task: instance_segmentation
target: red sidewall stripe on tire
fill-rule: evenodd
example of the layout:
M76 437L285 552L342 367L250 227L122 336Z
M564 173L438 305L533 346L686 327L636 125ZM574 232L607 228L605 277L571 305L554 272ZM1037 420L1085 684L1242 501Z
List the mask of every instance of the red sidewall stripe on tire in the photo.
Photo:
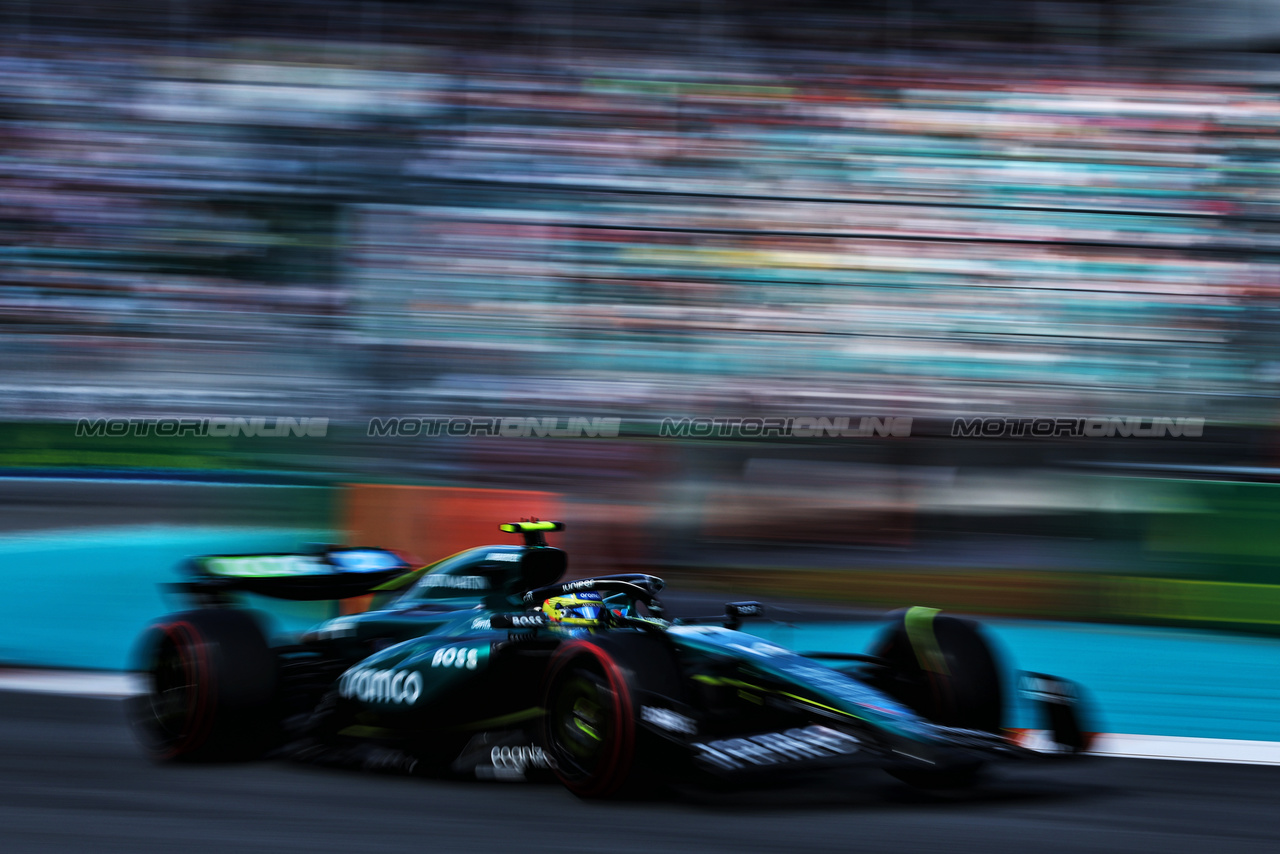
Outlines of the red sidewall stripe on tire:
M600 797L610 794L621 786L634 754L634 725L629 688L621 669L609 653L595 644L585 641L573 641L558 650L552 662L550 684L576 655L586 653L598 661L604 671L605 676L618 701L615 705L615 732L619 735L615 739L606 771L598 775L599 782L595 786L585 787L573 783L560 775L561 782L572 791L584 797Z
M207 736L207 730L211 728L213 704L216 698L216 687L213 670L210 666L208 646L197 628L188 621L179 621L162 627L163 634L172 641L181 659L186 677L194 688L188 701L188 722L187 731L178 741L163 752L163 758L172 759L197 748Z

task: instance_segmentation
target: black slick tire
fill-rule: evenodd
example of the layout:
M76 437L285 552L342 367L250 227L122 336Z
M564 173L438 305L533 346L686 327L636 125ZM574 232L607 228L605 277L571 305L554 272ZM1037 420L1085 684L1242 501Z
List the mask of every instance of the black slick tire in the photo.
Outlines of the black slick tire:
M927 719L943 725L998 734L1002 732L1004 691L999 660L978 623L971 620L937 613L929 609L913 609L898 616L872 649L872 654L885 661L888 666L880 687ZM907 783L924 788L955 788L971 785L979 780L984 763L976 761L940 769L890 768L890 773Z
M130 700L129 713L135 732L151 756L158 761L226 761L256 758L269 748L277 736L276 694L278 681L276 660L257 622L249 613L228 609L205 609L174 614L153 624L144 635L136 653L148 684L145 694Z

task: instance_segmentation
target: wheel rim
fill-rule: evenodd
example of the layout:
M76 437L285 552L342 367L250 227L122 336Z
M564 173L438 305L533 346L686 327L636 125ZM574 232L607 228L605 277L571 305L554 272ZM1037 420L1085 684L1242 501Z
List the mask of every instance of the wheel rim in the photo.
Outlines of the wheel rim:
M572 641L559 649L552 661L543 697L543 741L558 778L570 791L584 798L607 797L616 793L631 778L635 752L634 707L627 674L619 666L608 651L589 641Z
M555 690L549 717L549 740L562 774L572 779L588 779L604 771L616 750L618 707L617 696L600 673L578 666L568 671Z

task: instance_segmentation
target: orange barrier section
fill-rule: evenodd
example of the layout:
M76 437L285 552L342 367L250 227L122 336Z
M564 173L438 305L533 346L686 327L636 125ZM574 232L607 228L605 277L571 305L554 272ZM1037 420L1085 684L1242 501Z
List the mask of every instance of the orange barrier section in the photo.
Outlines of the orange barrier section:
M520 543L519 537L499 531L499 524L532 517L557 521L562 510L560 495L550 492L373 484L349 484L345 488L342 520L348 544L398 549L426 564L467 548L494 543Z
M562 504L558 494L550 492L373 484L346 484L342 502L342 522L347 544L397 549L419 564L430 563L467 548L496 543L519 544L521 538L499 531L500 524L532 517L561 521ZM342 602L341 612L348 613L367 609L370 596Z

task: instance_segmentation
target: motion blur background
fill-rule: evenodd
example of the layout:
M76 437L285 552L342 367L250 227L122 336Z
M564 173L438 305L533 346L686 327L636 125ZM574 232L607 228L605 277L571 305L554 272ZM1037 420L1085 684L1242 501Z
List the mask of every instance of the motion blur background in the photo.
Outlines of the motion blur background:
M1273 630L1280 622L1276 425L1280 356L1280 9L1277 0L749 2L397 2L393 0L5 0L0 48L0 466L7 575L69 581L163 563L195 550L288 549L303 536L404 547L437 559L423 499L351 483L520 491L430 494L492 498L488 529L528 506L564 519L575 574L645 567L690 584L887 606L919 602L991 613ZM911 437L675 438L658 435L664 417L913 417ZM1205 418L1203 436L956 438L944 426L955 416ZM618 438L370 436L371 417L620 417ZM329 418L324 437L76 436L81 418ZM385 542L389 517L401 519L403 542Z

